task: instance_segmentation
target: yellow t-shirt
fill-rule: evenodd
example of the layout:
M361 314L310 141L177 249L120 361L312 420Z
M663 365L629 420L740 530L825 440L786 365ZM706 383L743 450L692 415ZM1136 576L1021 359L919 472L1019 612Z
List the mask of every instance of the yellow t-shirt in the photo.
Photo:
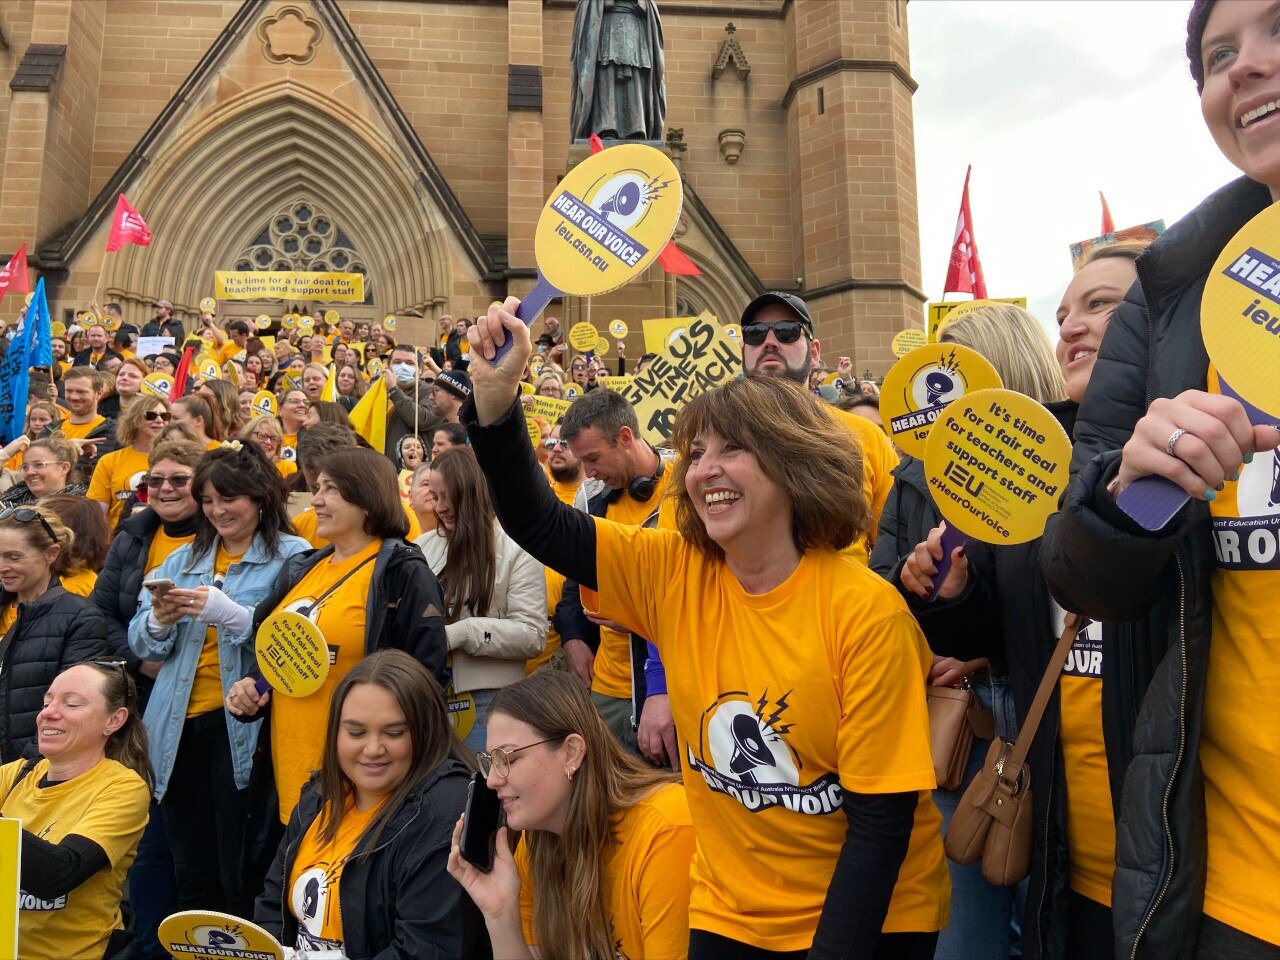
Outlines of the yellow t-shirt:
M873 518L868 536L857 540L845 552L866 564L875 533L877 523L893 483L891 472L899 463L899 458L883 429L864 417L832 407L831 411L856 435L863 453L863 490L872 506Z
M319 536L317 532L317 520L313 508L308 507L292 520L296 535L306 540L314 548L320 548L328 545L329 541ZM410 529L407 538L411 541L422 535L421 525L409 505L402 501L402 507L409 522Z
M331 557L315 565L286 596L278 609L302 612L345 576L353 574L306 615L316 624L325 638L329 653L330 669L322 686L310 696L301 698L272 697L271 748L279 801L281 823L286 824L310 775L319 765L324 740L315 733L324 730L332 693L338 682L366 653L366 609L375 560L382 541L374 539L364 550L340 563L334 563Z
M599 647L594 660L592 691L611 698L630 699L632 694L631 650L629 633L620 632L607 627L601 627ZM607 506L605 516L611 521L635 527L640 526L655 510L659 511L658 524L661 528L675 530L674 504L665 498L673 472L670 464L666 464L653 496L646 502L635 501L625 490L617 500Z
M547 641L542 653L526 662L526 673L531 674L547 662L561 645L561 638L552 623L552 617L562 596L565 579L563 575L547 567L545 573L548 602L548 626ZM582 481L561 483L549 477L550 486L557 499L566 504L572 506Z
M167 535L162 524L155 532L149 545L146 562L144 579L152 577L156 571L172 553L180 547L193 541L194 534L178 537L171 537Z
M287 478L296 474L298 469L296 464L293 460L278 459L275 464L282 478Z
M297 440L298 436L296 433L292 434L284 433L279 454L280 459L291 462L296 462L297 456Z
M65 782L44 788L38 785L48 770L48 761L43 758L23 781L10 789L25 761L16 761L0 768L0 795L8 794L1 811L4 817L22 820L22 829L52 843L59 843L69 834L82 836L101 846L110 864L70 892L49 902L23 891L19 899L19 955L26 960L56 960L73 957L102 957L112 930L123 927L119 908L123 884L148 818L150 794L145 782L133 771L113 760L104 759L87 772Z
M1277 880L1280 876L1280 724L1277 720L1280 686L1280 552L1280 454L1260 451L1210 504L1217 566L1212 576L1213 609L1200 755L1204 778L1207 831L1207 867L1204 913L1269 944L1280 945L1280 911L1276 907ZM1210 390L1217 391L1216 375L1210 374Z
M217 361L220 368L227 362L245 349L237 344L233 339L229 338L221 345L218 351Z
M1066 812L1071 890L1107 907L1111 907L1111 885L1115 862L1115 825L1102 722L1103 650L1099 622L1089 622L1077 635L1060 679L1061 722L1060 735L1066 783Z
M16 472L20 471L23 465L25 458L25 451L20 451L8 460L4 465L4 469Z
M93 590L98 576L97 572L90 569L84 568L73 574L61 577L61 586L70 593L83 597L89 597Z
M949 881L940 835L941 818L930 797L934 784L924 683L932 659L922 634L897 591L865 566L835 551L810 550L783 584L764 594L748 594L724 563L703 554L674 531L640 529L596 519L598 593L583 589L584 604L600 616L630 625L657 644L664 662L677 734L685 749L682 772L698 841L692 868L690 926L774 951L809 949L848 824L842 808L844 791L879 793L919 791L914 828L883 927L884 932L932 932L947 925Z
M287 904L299 924L294 948L298 950L337 950L343 947L343 932L340 898L340 886L343 869L365 831L380 809L380 803L363 812L356 809L353 799L348 797L338 831L333 840L327 844L320 841L320 831L324 816L317 816L309 826L300 842L289 879Z
M108 525L114 530L127 500L138 488L149 470L149 456L133 447L127 446L106 454L100 458L93 472L87 495L89 499L108 504Z
M222 709L224 704L224 694L220 666L220 656L217 627L211 624L206 628L203 644L198 659L188 702L186 715L188 719ZM230 555L220 540L215 554L214 573L214 585L220 587L224 581L231 565L239 562L244 554Z
M661 787L614 817L612 841L601 853L601 876L604 902L611 925L611 936L616 956L631 958L680 958L688 955L689 867L696 843L684 789L678 783ZM521 881L520 902L524 937L529 946L537 946L532 922L536 898L527 843L523 838L514 854Z
M75 424L68 418L63 421L60 428L64 436L68 439L86 439L92 431L106 421L102 415L95 415L95 417L83 424Z

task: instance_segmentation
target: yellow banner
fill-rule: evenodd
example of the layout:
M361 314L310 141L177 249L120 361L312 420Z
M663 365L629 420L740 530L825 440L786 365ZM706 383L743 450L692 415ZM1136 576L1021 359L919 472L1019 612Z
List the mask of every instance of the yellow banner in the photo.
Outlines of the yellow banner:
M227 271L215 271L215 293L218 300L245 300L292 299L345 302L364 302L364 275L351 273Z
M659 318L644 320L642 326L645 343L645 352L659 354L666 350L670 343L682 332L687 329L694 318L688 317L675 317L673 318ZM698 318L718 323L718 319L705 310Z
M523 401L526 415L530 417L540 417L552 425L564 416L571 404L571 400L538 396L529 396Z
M737 376L741 370L741 354L738 346L730 339L725 330L709 314L687 319L687 326L645 370L620 392L635 407L644 440L656 445L670 437L677 412L693 398Z
M633 383L635 377L632 375L612 376L600 375L596 378L599 385L607 389L617 392L621 392Z
M929 343L937 342L938 335L943 322L957 308L964 307L964 312L968 312L976 304L1007 303L1026 309L1027 305L1027 298L1023 297L1013 298L989 298L979 301L937 302L928 302L928 324L927 339Z

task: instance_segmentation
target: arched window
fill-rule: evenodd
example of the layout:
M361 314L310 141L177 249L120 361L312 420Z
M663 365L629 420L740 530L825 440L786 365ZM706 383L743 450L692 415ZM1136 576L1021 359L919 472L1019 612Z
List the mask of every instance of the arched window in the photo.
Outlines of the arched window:
M281 272L289 271L355 273L364 275L365 305L373 305L372 282L363 259L350 240L332 217L312 203L300 201L279 212L270 219L236 259L234 270Z

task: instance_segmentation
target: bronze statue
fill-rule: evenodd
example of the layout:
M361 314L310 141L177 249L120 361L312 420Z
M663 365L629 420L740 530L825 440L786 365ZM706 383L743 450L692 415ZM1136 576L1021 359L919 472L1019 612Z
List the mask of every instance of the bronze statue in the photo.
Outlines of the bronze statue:
M606 139L662 141L665 118L665 90L663 41L660 17L655 0L578 0L575 13L571 60L573 74L571 138L584 139L595 133Z

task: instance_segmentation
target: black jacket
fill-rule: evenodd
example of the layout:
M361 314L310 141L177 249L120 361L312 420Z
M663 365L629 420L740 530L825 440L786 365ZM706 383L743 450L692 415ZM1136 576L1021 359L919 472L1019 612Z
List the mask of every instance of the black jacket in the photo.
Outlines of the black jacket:
M14 594L0 590L0 606L17 602L17 617L7 637L8 642L0 672L0 763L8 763L20 758L36 756L36 718L43 706L44 695L53 679L66 667L106 654L105 623L96 608L85 598L67 592L55 579L43 595L30 603L20 603Z
M446 662L448 644L442 612L444 603L440 587L421 550L402 540L386 539L376 556L366 611L366 654L385 648L403 649L426 667L444 688L450 682ZM246 852L246 876L262 876L279 842L279 804L270 749L270 703L254 716L237 717L244 722L265 721L257 739L249 785L249 827ZM255 608L252 631L255 636L263 620L274 612L291 590L311 568L334 553L331 546L298 554L286 560L272 593Z
M1138 280L1109 324L1076 425L1071 480L1058 513L1047 526L1040 558L1051 589L1063 607L1116 624L1123 653L1115 659L1151 682L1137 722L1117 823L1117 864L1113 888L1113 915L1119 956L1179 958L1193 951L1203 904L1206 846L1203 785L1198 752L1212 615L1211 579L1215 563L1207 504L1192 500L1161 534L1146 533L1117 508L1105 488L1118 471L1122 449L1152 400L1206 387L1208 359L1200 332L1200 303L1209 269L1228 241L1248 221L1272 202L1267 188L1243 177L1213 194L1154 243L1138 261Z
M181 351L186 335L184 327L179 320L171 318L163 324L153 319L144 324L139 333L139 337L174 337L174 351Z
M106 643L111 656L125 660L139 687L140 704L145 707L145 694L149 692L154 681L138 672L140 662L128 644L128 627L139 606L148 552L155 534L163 524L153 509L148 508L121 521L110 547L90 598L100 611L106 623ZM190 518L165 527L170 536L179 537L195 533L197 522L194 512Z
M345 955L353 960L422 960L490 957L490 950L483 919L478 909L446 869L454 826L465 807L470 771L456 760L448 759L424 778L386 824L372 850L364 837L343 869L339 892ZM298 923L290 907L288 886L300 842L323 808L315 780L307 786L294 810L254 910L254 921L290 948L297 942Z

